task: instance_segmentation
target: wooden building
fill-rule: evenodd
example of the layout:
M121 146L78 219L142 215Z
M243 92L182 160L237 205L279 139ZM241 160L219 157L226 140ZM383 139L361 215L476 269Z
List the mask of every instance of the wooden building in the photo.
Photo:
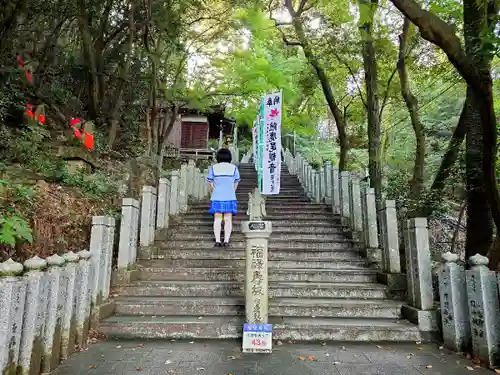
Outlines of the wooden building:
M209 158L213 156L213 151L209 149L209 139L219 139L221 127L224 136L233 134L234 122L224 117L225 108L222 106L213 106L210 111L204 112L195 109L189 108L182 109L176 122L168 138L169 153L184 156L197 158Z

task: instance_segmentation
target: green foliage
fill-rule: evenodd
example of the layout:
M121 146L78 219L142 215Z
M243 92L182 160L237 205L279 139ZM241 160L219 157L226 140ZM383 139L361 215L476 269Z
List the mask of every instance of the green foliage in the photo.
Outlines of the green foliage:
M235 14L235 21L245 32L234 40L234 51L214 57L211 62L212 66L217 69L216 78L219 83L214 92L225 94L229 114L236 119L238 124L246 124L251 126L257 115L259 100L264 94L283 89L283 103L284 107L282 121L284 129L308 133L313 133L316 122L322 114L323 109L321 96L316 95L317 81L311 86L311 81L307 79L313 73L310 66L302 55L298 53L292 53L279 42L278 33L273 24L260 9L239 9Z
M77 187L85 194L89 197L95 199L109 198L113 194L117 192L117 184L108 176L102 173L94 173L93 175L89 175L79 172L73 173L64 173L61 182L69 186Z
M33 243L33 237L31 228L27 225L26 221L20 217L15 215L10 216L6 216L0 215L0 245L5 245L9 246L13 248L18 244L25 242Z
M29 203L35 194L33 189L27 187L19 184L12 184L6 180L0 180L0 245L7 246L13 248L17 245L27 242L33 243L33 235L32 230L25 219L20 216L19 207L24 203Z

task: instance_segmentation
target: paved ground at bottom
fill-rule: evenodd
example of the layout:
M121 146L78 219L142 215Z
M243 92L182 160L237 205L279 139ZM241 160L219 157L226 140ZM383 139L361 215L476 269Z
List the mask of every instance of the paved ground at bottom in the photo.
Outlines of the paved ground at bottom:
M73 375L136 374L159 375L167 374L184 375L271 375L327 375L382 374L427 375L450 374L456 375L467 374L494 374L493 371L481 368L465 358L433 344L390 344L322 343L313 344L287 343L274 347L272 354L242 354L240 341L201 341L197 342L167 341L138 342L134 341L107 341L92 345L86 351L75 354L54 371L51 375Z

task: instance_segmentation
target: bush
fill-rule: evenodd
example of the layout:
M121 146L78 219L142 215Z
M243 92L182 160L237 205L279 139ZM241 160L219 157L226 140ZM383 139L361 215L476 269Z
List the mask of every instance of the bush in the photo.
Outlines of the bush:
M23 217L30 217L32 198L36 195L33 189L17 184L13 184L6 180L0 180L0 249L4 249L7 254L17 246L26 243L33 243L33 233L31 228L27 221Z

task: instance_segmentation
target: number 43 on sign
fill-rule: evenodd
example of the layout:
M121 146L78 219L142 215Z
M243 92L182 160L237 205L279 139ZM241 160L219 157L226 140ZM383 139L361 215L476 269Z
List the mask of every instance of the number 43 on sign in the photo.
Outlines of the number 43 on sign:
M243 346L242 351L245 353L272 353L272 324L245 324L243 331Z

